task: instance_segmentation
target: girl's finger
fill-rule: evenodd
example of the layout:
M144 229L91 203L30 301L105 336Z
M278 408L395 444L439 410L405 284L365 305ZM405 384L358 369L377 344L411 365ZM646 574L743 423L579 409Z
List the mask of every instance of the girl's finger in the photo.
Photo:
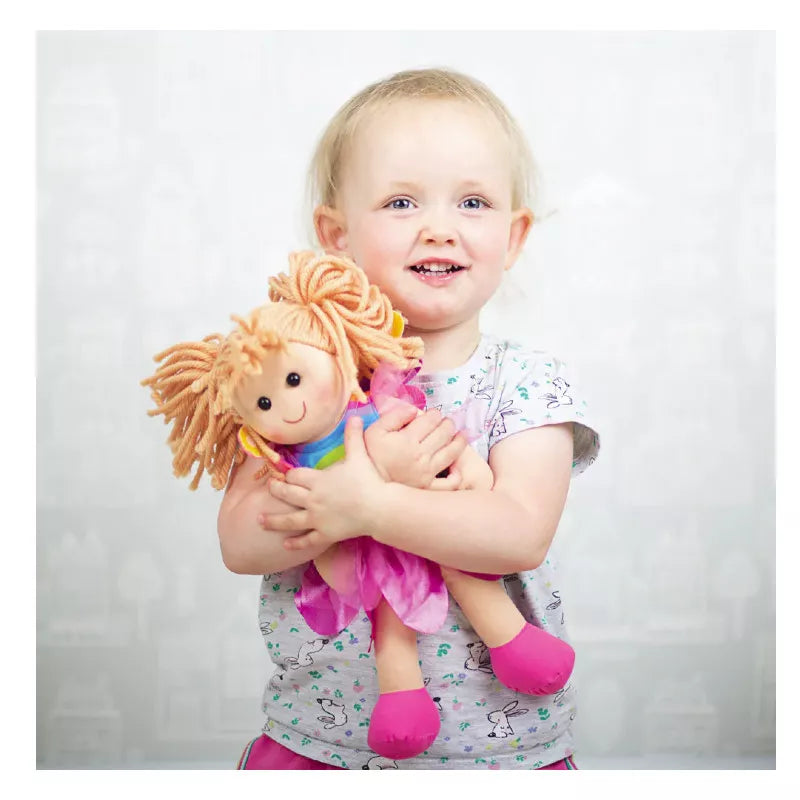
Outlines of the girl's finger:
M468 445L465 438L461 435L457 435L447 444L436 452L431 458L431 467L436 474L453 465L464 451Z
M309 489L298 485L293 485L283 481L273 479L269 481L268 488L271 495L276 498L301 509L306 508L309 494Z
M436 478L428 488L435 491L453 491L459 488L461 480L460 474L456 470L451 470L446 478Z
M366 448L364 441L363 430L363 422L360 417L354 416L348 419L346 425L344 433L344 437L345 457L351 459L354 457L367 457Z
M432 454L444 447L454 440L457 436L457 431L453 422L447 418L443 418L440 422L419 444L425 448L427 452Z
M384 413L382 413L380 417L374 424L386 432L392 432L400 430L410 422L415 419L419 412L417 408L409 403L403 402L398 402L397 404Z
M410 434L415 441L421 442L428 436L438 427L442 420L442 416L438 409L431 409L419 415L407 425L405 430Z
M311 527L308 523L309 512L304 509L298 511L281 514L271 514L263 513L259 515L258 520L259 524L264 530L271 531L298 531L307 530Z
M322 538L320 533L314 529L306 533L296 536L286 538L283 543L284 548L290 550L302 550L311 548L322 543Z
M300 486L306 489L312 489L315 480L319 477L319 471L310 468L298 467L290 470L286 473L285 482L291 485Z

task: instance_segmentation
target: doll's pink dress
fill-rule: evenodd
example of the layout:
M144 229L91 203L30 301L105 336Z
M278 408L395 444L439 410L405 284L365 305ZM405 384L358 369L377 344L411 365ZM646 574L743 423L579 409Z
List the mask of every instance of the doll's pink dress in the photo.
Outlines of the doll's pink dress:
M341 565L342 585L337 592L325 582L312 561L306 568L299 591L295 595L295 604L310 627L320 634L332 636L341 632L362 608L374 624L374 612L382 597L406 626L424 634L434 633L443 625L448 607L448 593L438 564L421 557L378 542L370 537L356 537L339 543L334 566ZM365 429L395 403L410 403L422 410L426 409L423 391L408 383L420 369L401 370L381 363L372 377L366 403L351 401L336 429L322 440L304 445L275 448L291 467L325 468L344 456L343 436L347 418L356 415L361 416Z

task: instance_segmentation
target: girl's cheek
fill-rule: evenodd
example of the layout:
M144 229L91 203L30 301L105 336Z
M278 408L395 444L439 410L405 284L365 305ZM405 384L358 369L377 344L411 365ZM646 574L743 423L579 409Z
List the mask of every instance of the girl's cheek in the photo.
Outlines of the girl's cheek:
M387 268L404 264L414 243L413 237L397 235L397 232L393 231L377 240L370 250L368 262L376 273L376 277L380 276Z

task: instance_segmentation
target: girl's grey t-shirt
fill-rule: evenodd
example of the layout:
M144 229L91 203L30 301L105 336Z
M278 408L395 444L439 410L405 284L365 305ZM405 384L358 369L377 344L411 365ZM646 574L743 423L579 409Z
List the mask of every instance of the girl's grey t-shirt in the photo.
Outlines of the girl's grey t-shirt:
M576 712L573 680L552 696L531 696L509 690L495 679L487 650L452 598L446 621L437 634L417 636L421 665L428 690L440 712L441 730L433 744L420 756L395 762L375 754L366 744L370 713L377 700L377 683L367 615L359 616L336 637L322 637L309 629L292 600L301 582L305 564L263 577L260 594L259 622L268 652L276 667L264 691L265 734L291 750L319 761L348 768L451 769L535 769L573 754L571 724ZM589 411L580 386L574 384L566 365L551 355L484 334L476 351L464 365L450 372L418 375L417 382L426 394L428 406L468 420L469 427L480 433L471 445L487 460L490 448L507 436L542 425L572 422L574 435L573 476L594 462L599 448L598 434L589 426ZM550 555L538 569L503 577L504 587L528 621L567 641L564 600L555 566Z

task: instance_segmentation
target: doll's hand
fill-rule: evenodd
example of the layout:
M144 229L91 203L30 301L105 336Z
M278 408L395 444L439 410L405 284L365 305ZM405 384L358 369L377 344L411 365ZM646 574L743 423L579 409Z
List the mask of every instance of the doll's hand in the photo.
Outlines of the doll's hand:
M463 436L457 434L454 424L436 409L422 412L409 404L403 404L389 410L368 428L364 436L367 451L381 476L386 480L417 488L450 490L458 488L461 478L453 468L447 477L439 478L435 476L452 467L468 445Z
M348 420L344 435L345 456L343 460L323 470L298 468L288 471L285 481L269 480L270 494L296 507L298 510L282 514L261 514L259 522L265 530L288 531L306 530L307 532L284 540L284 548L297 550L332 544L347 539L369 534L370 522L374 519L376 504L380 502L380 489L386 485L370 459L365 448L361 418L353 417Z

